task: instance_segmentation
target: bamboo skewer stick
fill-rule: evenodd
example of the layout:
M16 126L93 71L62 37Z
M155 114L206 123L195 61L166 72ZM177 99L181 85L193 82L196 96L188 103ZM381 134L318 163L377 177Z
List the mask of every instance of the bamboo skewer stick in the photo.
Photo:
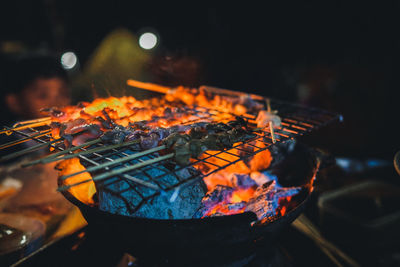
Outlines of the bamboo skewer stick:
M20 156L24 155L50 145L64 140L61 138L59 139L53 140L49 142L39 144L16 152L12 153L0 158L0 162L3 162L14 158Z
M140 140L134 140L129 142L118 144L112 145L99 147L84 151L67 155L63 157L53 157L42 161L43 165L44 164L56 161L68 159L85 155L95 153L101 152L117 148L128 146L140 142Z
M148 182L142 180L127 174L123 174L122 176L127 179L134 182L147 187L157 191L162 190L160 187Z
M84 170L71 174L63 176L60 177L61 180L64 180L73 176L86 172L90 172L98 170L104 168L121 163L135 159L142 156L156 152L162 150L166 148L164 145L157 147L140 152L112 161L96 166L90 167Z
M360 266L357 262L342 251L333 244L324 238L320 232L308 218L304 215L300 215L297 220L294 221L292 225L294 227L305 234L313 240L316 244L320 246L321 250L330 258L334 261L337 266L343 266L334 255L336 255L344 261L349 265L354 267L358 267Z
M270 120L269 125L272 141L275 145L276 141L273 125L273 122L271 121ZM270 100L268 97L266 100L267 108L267 112L271 113L272 112L270 104Z
M47 163L48 160L51 159L58 157L62 155L67 154L76 150L83 148L83 147L92 145L97 143L101 141L101 139L99 138L82 144L77 146L74 146L64 150L54 153L42 158L23 164L22 167L26 167L37 164L43 163Z
M147 160L134 165L112 170L94 177L91 179L84 180L77 183L62 186L57 189L57 191L63 191L67 190L72 187L85 183L92 181L97 182L95 181L100 181L111 177L114 176L119 175L132 170L144 167L148 165L149 165L174 157L174 153L170 153L170 154L165 155L152 159ZM142 184L144 183L149 184L139 179L133 179L134 181ZM130 177L133 178L135 177Z
M32 120L33 121L32 123L24 124L20 124L19 126L15 127L19 123L15 124L12 128L7 128L0 131L0 134L5 134L9 135L13 133L13 131L18 131L23 130L29 128L38 127L48 125L49 120L36 121Z
M174 89L167 87L151 83L147 83L138 81L136 80L131 79L127 80L127 85L143 89L160 93L165 94L169 93L169 92Z
M35 123L40 122L51 120L51 117L43 117L45 118L40 118L36 119L23 121L15 123L12 127L13 128L15 128L19 126L27 125Z
M273 124L270 120L269 125L270 131L271 133L272 141L275 145L276 141L276 140L274 132Z
M50 133L52 131L50 130L47 130L40 132L36 134L22 138L18 140L12 141L4 144L0 146L0 150L5 149L9 147L13 146L26 142L35 138L41 137Z
M138 88L165 94L169 93L175 89L173 88L151 83L147 83L131 79L127 79L127 85ZM245 92L227 90L227 89L218 88L209 86L202 86L198 89L202 89L212 93L219 94L234 96L240 96L247 95L254 99L258 100L262 100L265 98L263 97L258 95L245 93Z
M151 83L147 83L131 79L127 79L127 85L138 88L146 90L160 93L165 94L173 92L174 88L172 88L156 84ZM202 89L212 93L218 94L222 95L221 94L240 97L238 96L248 95L252 98L257 100L261 100L265 98L264 97L257 95L236 91L232 91L225 89L208 86L202 86L198 89Z

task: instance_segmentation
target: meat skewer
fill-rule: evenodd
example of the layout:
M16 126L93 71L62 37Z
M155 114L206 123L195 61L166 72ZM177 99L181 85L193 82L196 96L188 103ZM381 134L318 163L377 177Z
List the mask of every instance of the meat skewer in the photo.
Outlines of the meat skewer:
M265 99L257 95L242 93L244 92L233 92L228 90L206 86L202 86L199 88L189 88L181 86L175 88L171 88L155 84L142 82L131 79L127 80L127 85L147 90L165 94L165 99L169 101L176 101L178 100L190 106L197 105L215 109L220 109L224 111L228 110L232 110L233 113L237 115L243 115L250 111L257 111L262 109L262 104L256 101Z
M13 127L17 127L18 126L30 124L42 121L47 121L52 119L49 117L42 117L44 118L40 118L31 120L21 121L14 124Z
M0 134L5 134L9 135L13 133L13 131L18 131L23 130L29 128L38 127L42 126L49 125L51 118L47 117L45 118L44 118L32 120L27 121L19 122L13 125L14 126L10 128L6 128L0 131Z
M20 139L18 140L12 141L4 144L0 146L0 150L23 143L33 139L41 137L50 133L52 131L50 130L47 130L40 132L36 134L31 135Z
M100 169L109 167L118 164L132 160L152 153L165 149L166 147L162 145L163 146L161 146L144 151L140 152L121 158L99 165L87 168L87 169L71 174L63 176L60 177L61 180L69 179L67 178L86 172L92 172Z
M110 171L80 182L60 187L58 190L63 191L80 184L91 181L99 181L139 168L168 159L174 158L177 164L184 166L190 164L190 157L197 157L207 150L222 150L226 148L232 147L233 143L244 141L248 138L254 137L240 127L245 126L245 122L239 119L236 121L232 121L230 124L216 123L205 124L205 128L193 128L189 134L182 134L178 132L170 135L162 141L164 145L151 149L147 150L119 159L115 161L96 166L80 172L61 177L63 180L83 172L94 171L106 167L122 163L160 150L167 149L173 150L174 152L155 158L144 161L137 164L116 169Z
M7 155L1 158L0 157L0 162L2 162L33 152L40 149L54 144L57 143L61 144L61 142L68 143L72 143L72 141L75 137L79 138L86 133L89 128L89 134L91 129L90 125L84 129L80 131L72 131L67 134L62 136L59 138L52 140L51 141L38 144L31 147L26 148ZM93 135L89 135L85 137L87 138L85 139L92 139ZM35 137L30 136L26 135L27 139L32 139Z
M156 84L143 82L131 79L127 79L127 85L138 88L156 92L164 94L170 93L175 89L169 87L163 86ZM231 95L239 97L244 95L248 95L253 99L257 100L261 100L265 99L261 96L252 94L247 94L243 92L236 91L232 91L224 89L208 86L202 86L198 89L202 89L216 94L220 94Z
M162 161L173 157L175 155L172 153L170 154L164 155L159 157L147 160L134 165L129 166L122 168L112 170L99 175L94 177L91 179L84 180L77 183L62 186L57 189L57 191L65 191L72 187L85 183L92 181L97 182L95 181L100 181L111 177L119 175L132 170L136 169ZM139 179L137 179L138 181L143 182L145 182ZM158 186L157 189L159 189Z
M47 121L51 120L51 117L44 117L42 118L41 118L29 120L18 122L13 125L13 128L15 128L19 126L29 125L40 122Z
M29 162L22 165L22 167L26 167L42 163L46 163L50 162L49 159L52 159L69 153L87 146L93 145L101 141L101 139L100 138L82 144L78 146L74 146L64 150L54 153L40 159Z
M271 137L273 143L276 143L275 131L274 130L275 126L277 128L281 126L281 119L277 114L276 116L277 111L271 109L270 100L271 99L266 99L267 110L260 110L256 119L257 127L262 128L264 128L268 126L270 131Z
M49 142L38 144L34 146L26 148L27 149L20 150L0 158L0 162L2 162L21 156L27 154L45 147L53 144L63 142L63 138L59 138L61 139L56 139Z
M165 94L169 92L171 89L171 88L155 84L151 83L147 83L138 81L136 80L130 79L128 80L127 81L127 85L147 90Z
M270 133L271 131L272 142L275 143L276 143L276 141L274 131L274 127L272 119L269 123ZM266 100L267 106L267 112L271 113L270 99L269 98Z
M42 163L48 163L56 161L68 159L81 156L90 154L95 153L97 153L113 149L122 147L129 146L135 144L139 142L138 140L134 140L129 142L112 145L106 146L102 146L94 148L89 150L85 150L81 152L77 153L70 154L62 157L48 158L47 160L43 160Z
M117 148L138 144L144 149L152 148L157 146L160 140L175 131L184 131L190 129L191 126L174 126L169 128L168 133L164 133L168 130L161 128L157 128L150 131L150 137L142 131L133 131L129 129L128 130L121 126L117 126L113 130L105 132L101 137L78 145L67 148L62 151L52 154L40 159L29 162L22 166L25 167L41 163L44 164L60 160L62 160L89 154L101 152ZM100 142L112 144L100 147L99 147L60 157L61 156L82 148L86 146L90 146ZM64 135L58 140L62 141L68 138L72 139L85 133L85 131L78 132L74 132L71 134ZM36 147L26 149L26 153L34 151ZM40 148L52 143L45 143L37 146ZM89 127L86 125L82 126L78 126L85 130ZM15 157L11 153L8 157ZM138 133L143 134L135 137ZM25 155L25 150L17 152L23 152ZM61 124L57 127L63 127ZM28 140L33 137L27 137ZM73 143L70 140L69 143Z

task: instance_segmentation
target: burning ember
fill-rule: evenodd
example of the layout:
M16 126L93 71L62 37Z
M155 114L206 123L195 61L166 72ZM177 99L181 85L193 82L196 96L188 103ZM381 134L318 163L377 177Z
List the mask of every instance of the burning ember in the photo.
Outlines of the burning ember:
M32 162L32 164L64 160L57 166L60 171L60 179L64 185L61 190L67 190L82 202L90 205L94 203L93 196L97 192L101 209L120 214L159 218L204 217L235 214L250 211L256 213L259 219L264 221L277 215L285 215L292 197L300 192L302 188L296 187L285 188L279 185L277 178L266 171L271 164L272 157L268 147L267 137L274 142L286 134L280 133L275 136L274 131L284 129L285 124L277 114L271 110L269 102L260 102L247 95L223 95L204 89L192 89L181 87L166 90L151 84L152 90L164 90L165 96L143 100L138 100L132 97L97 99L91 103L85 102L72 106L42 110L50 117L29 122L29 127L49 126L52 144L64 150ZM199 174L203 176L203 180L153 200L151 203L144 204L138 200L136 194L144 198L152 191L163 189L162 183L172 183L173 179L181 181ZM85 167L77 157L101 153L113 149L121 149L127 147L133 152L124 152L124 158L111 156L111 161ZM144 168L158 162L161 164L148 170L152 177L158 177L161 173L175 170L175 175L167 175L155 185L151 179L142 174L128 175L128 171ZM130 187L129 180L146 188L140 193ZM128 209L126 201L142 208L136 210ZM163 163L167 160L173 163L172 167ZM109 193L116 189L120 190L121 194ZM25 126L21 124L14 126L15 130ZM170 210L170 205L175 205L178 209ZM121 175L128 180L121 180L117 175ZM160 214L151 215L156 209ZM168 195L168 202L162 198Z
M286 201L290 201L290 198L300 192L301 188L297 187L285 188L279 185L277 177L264 170L269 167L272 160L270 150L266 150L257 154L250 160L246 163L241 161L229 167L209 176L203 179L207 186L208 192L202 202L201 207L195 216L201 218L211 216L228 215L241 213L247 211L255 212L260 220L267 219L276 215L284 215L286 211L284 205L278 204Z

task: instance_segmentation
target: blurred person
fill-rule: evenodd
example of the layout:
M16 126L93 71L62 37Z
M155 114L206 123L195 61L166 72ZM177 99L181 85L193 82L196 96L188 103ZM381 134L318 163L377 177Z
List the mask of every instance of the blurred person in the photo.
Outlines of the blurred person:
M38 165L22 168L21 164L24 160L28 161L42 153L48 153L49 149L46 147L41 150L36 151L25 156L0 163L0 216L2 220L0 224L5 224L29 235L33 234L27 230L21 229L19 225L13 225L12 218L17 217L22 222L33 219L38 220L45 225L45 231L31 249L35 249L52 238L55 233L59 236L69 230L73 230L84 225L85 221L80 214L76 215L76 210L57 190L57 184L58 172L55 168L55 163L43 165ZM10 126L19 121L32 119L45 116L40 111L41 109L56 106L64 106L70 104L70 92L67 73L62 67L59 59L49 56L35 56L23 57L13 65L7 64L7 68L1 74L5 80L1 83L2 89L1 121L0 126ZM28 141L0 151L0 157L36 144L36 141ZM14 236L8 239L0 236L0 246L10 249L11 241L15 243L19 240ZM0 145L20 138L19 136L2 134L0 138ZM68 219L68 230L59 230L65 218L69 218L70 214L74 214L74 220Z
M42 117L46 114L41 113L41 109L57 106L64 106L70 104L70 92L68 84L68 77L66 72L62 67L60 61L51 56L40 56L34 55L22 58L6 69L2 85L2 102L0 106L0 123L1 127L6 126L10 127L17 122ZM28 142L0 151L0 156L2 156L30 145L35 144L33 142ZM0 136L0 145L12 141L16 138L14 135L8 136L4 134Z
M59 60L49 56L30 56L20 60L11 68L10 73L6 78L5 93L3 99L3 106L7 109L6 113L1 114L6 116L3 123L12 123L16 121L25 120L42 117L41 109L56 106L64 106L70 104L70 95L68 85L68 78L67 74L60 64Z

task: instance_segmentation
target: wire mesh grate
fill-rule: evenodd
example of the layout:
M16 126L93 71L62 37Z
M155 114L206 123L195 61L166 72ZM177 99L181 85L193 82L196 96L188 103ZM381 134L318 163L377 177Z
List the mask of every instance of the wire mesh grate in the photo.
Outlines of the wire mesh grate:
M188 166L179 166L170 160L161 161L144 167L124 172L109 178L96 185L106 187L111 183L126 181L130 187L123 190L130 190L137 195L137 203L129 203L133 212L138 209L147 201L163 192L175 189L217 172L229 166L252 157L258 153L270 148L273 144L271 130L267 127L255 134L255 137L244 142L236 143L231 148L220 151L207 151L198 159L193 159ZM290 140L337 120L342 120L340 115L322 110L283 102L271 99L271 109L277 110L282 122L281 127L275 129L274 133L277 144ZM114 148L101 152L79 156L81 163L87 168L95 166L100 166L105 163L114 162L119 159L127 157L138 152L132 145L120 148ZM207 120L212 121L216 118L221 118L224 114L220 111L197 106L191 109L184 110L193 115L186 123ZM90 175L94 176L112 170L134 165L147 160L161 156L157 151L125 162L113 164L95 171ZM40 129L28 128L28 131L14 131L24 137L29 137L39 133ZM47 143L52 140L50 134L32 138L40 143ZM255 114L248 114L243 117L248 120L249 124L254 124ZM82 148L81 151L106 145L102 143L98 143L88 148ZM59 150L63 150L63 146L55 143L48 145ZM181 172L185 169L191 172L183 178ZM111 193L121 195L123 191Z

